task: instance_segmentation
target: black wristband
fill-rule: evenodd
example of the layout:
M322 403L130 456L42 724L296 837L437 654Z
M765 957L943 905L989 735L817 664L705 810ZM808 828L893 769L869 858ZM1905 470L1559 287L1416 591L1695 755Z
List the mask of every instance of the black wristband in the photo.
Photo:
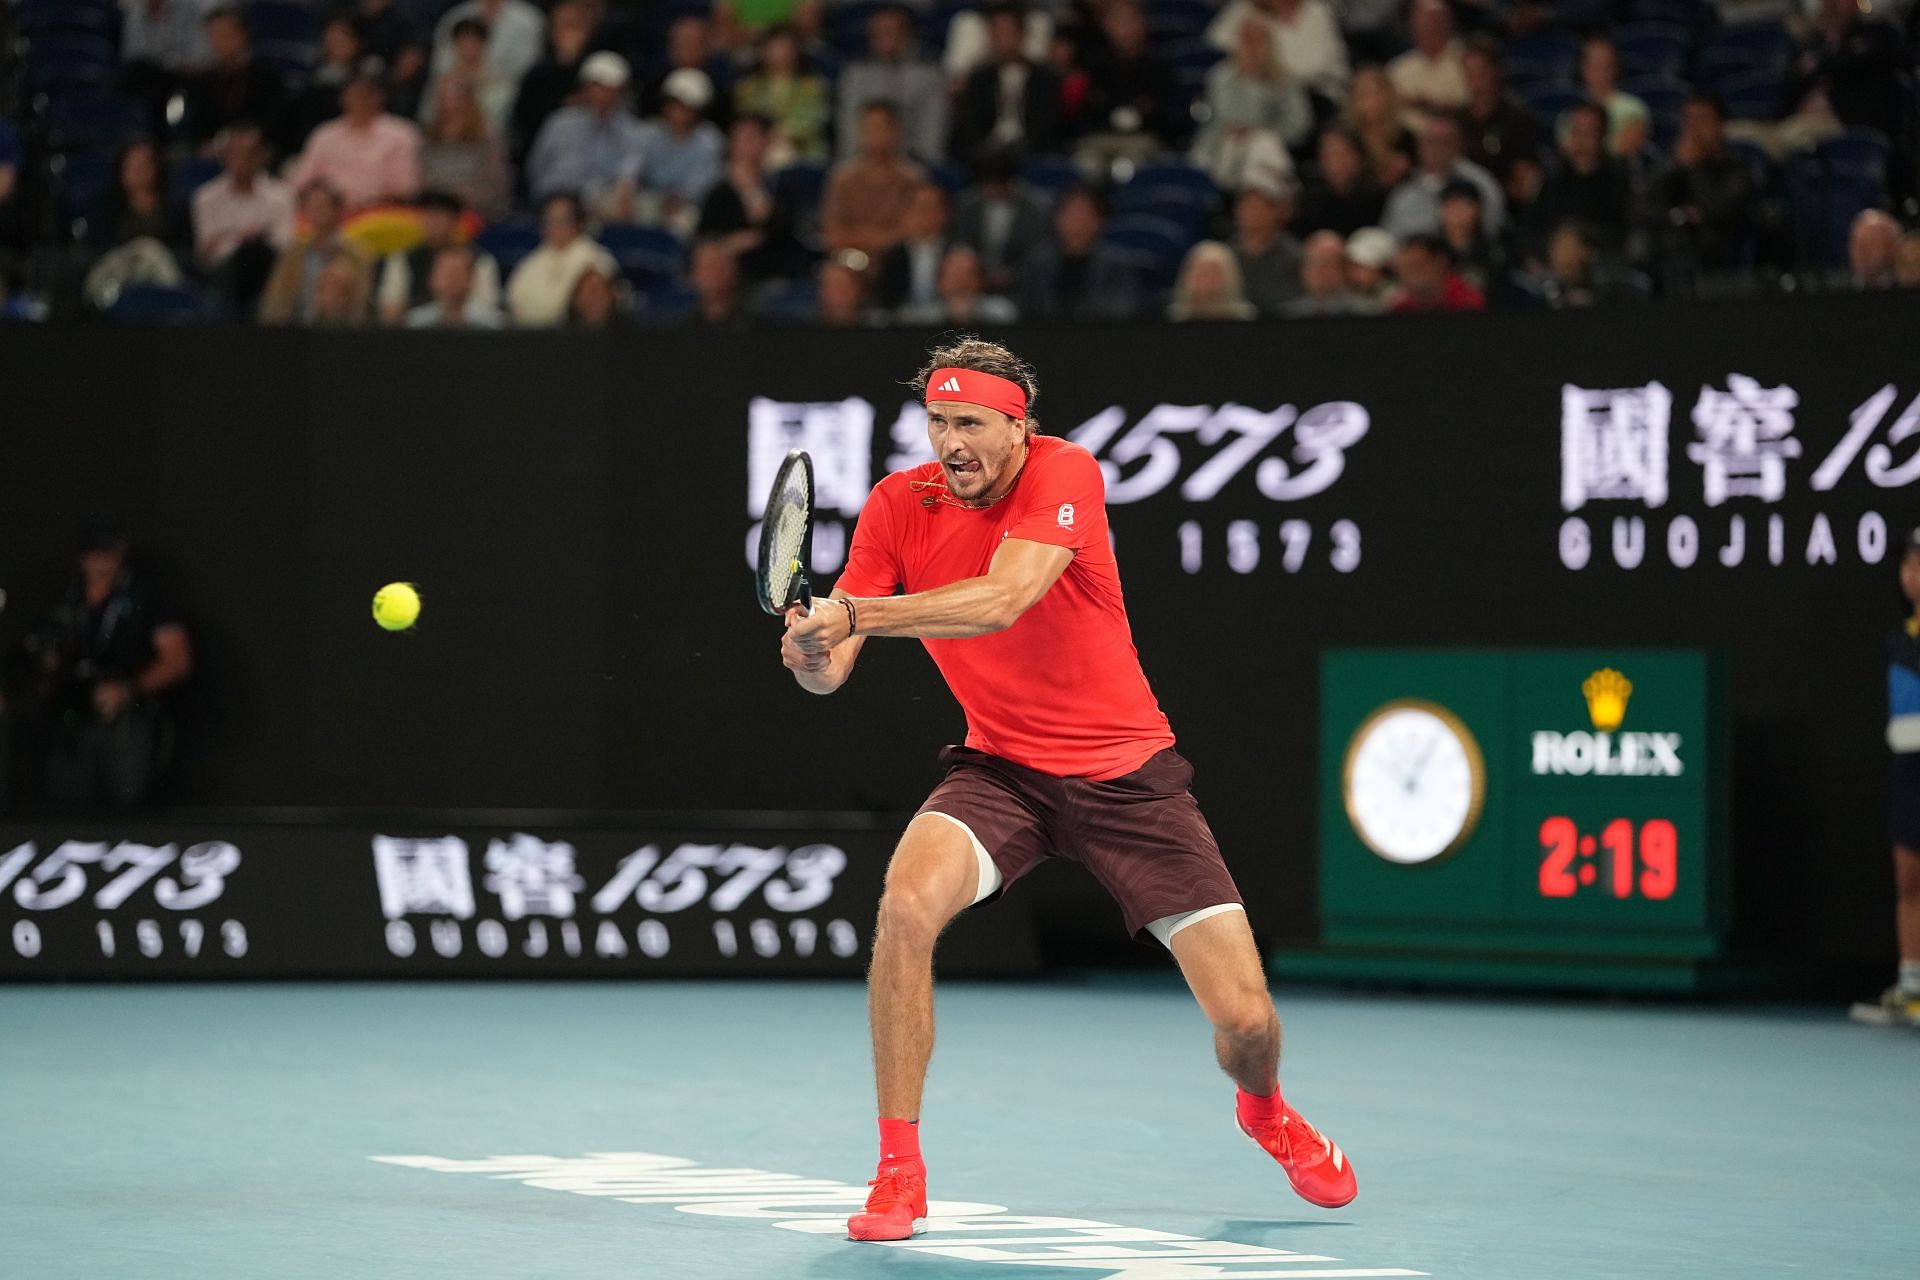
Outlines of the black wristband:
M848 597L840 597L839 602L845 606L849 617L849 636L857 634L857 611L852 599Z

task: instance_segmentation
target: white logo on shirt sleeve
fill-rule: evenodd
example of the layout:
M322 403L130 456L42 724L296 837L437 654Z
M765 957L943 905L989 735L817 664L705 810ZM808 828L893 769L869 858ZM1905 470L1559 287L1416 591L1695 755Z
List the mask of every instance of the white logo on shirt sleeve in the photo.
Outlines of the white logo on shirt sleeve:
M1070 503L1062 503L1058 510L1057 522L1060 527L1069 529L1073 528L1075 515L1074 504Z

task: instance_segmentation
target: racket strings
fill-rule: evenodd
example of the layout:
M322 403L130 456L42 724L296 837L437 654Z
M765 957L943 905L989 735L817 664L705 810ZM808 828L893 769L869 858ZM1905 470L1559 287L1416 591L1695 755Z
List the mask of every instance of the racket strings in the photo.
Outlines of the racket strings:
M795 474L781 493L774 516L773 554L768 568L769 594L776 600L784 601L790 596L804 546L810 512L810 496L803 472L796 469Z

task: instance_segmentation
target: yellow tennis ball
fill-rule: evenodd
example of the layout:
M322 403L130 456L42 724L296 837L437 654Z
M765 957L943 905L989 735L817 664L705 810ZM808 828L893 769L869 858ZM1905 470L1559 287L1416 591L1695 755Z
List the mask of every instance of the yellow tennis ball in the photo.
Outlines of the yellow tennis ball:
M403 582L395 582L382 587L373 598L372 615L378 625L387 631L403 631L412 627L417 620L421 609L421 600L415 585Z

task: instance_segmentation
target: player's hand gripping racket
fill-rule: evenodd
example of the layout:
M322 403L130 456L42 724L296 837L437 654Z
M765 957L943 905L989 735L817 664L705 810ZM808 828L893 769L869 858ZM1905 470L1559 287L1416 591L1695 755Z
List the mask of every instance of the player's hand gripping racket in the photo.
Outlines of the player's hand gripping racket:
M803 450L790 450L777 472L765 510L760 539L757 572L757 587L760 606L768 613L778 616L797 605L805 615L811 613L812 593L805 569L810 556L813 473L810 456Z

